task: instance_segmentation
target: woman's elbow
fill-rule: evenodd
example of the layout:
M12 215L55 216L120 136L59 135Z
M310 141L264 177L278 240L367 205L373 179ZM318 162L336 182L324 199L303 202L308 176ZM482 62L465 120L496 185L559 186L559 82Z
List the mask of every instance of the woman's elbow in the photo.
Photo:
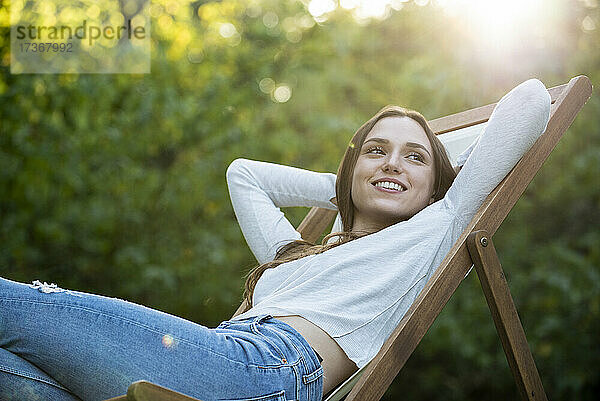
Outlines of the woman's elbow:
M523 119L537 126L535 130L540 134L546 129L550 114L551 104L551 98L549 93L545 86L540 80L534 78L525 81L513 89L513 94L517 99L517 104L521 104L521 111Z
M515 94L523 98L524 101L536 109L550 109L551 101L550 95L544 84L540 80L533 78L523 82L515 88Z
M230 163L226 171L226 178L227 182L230 182L233 178L234 176L239 175L241 171L245 168L245 163L246 159L241 158L237 158Z

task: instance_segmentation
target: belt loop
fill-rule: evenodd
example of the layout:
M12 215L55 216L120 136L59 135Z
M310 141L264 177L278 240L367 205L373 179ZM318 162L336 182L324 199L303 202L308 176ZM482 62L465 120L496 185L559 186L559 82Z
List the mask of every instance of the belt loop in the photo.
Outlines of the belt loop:
M262 314L257 316L253 319L253 320L254 323L258 324L265 320L272 318L273 317L269 314Z

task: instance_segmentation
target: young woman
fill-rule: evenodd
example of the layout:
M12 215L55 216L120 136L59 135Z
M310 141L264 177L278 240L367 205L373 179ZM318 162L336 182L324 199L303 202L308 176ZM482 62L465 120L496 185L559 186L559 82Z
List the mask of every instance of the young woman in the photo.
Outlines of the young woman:
M245 311L213 329L121 300L67 290L35 281L31 286L0 278L0 400L99 400L124 394L131 381L148 380L203 400L318 400L374 357L484 200L544 131L549 118L550 96L539 80L527 80L504 96L496 107L482 136L459 158L462 169L456 176L443 147L419 113L391 106L383 109L355 132L336 174L320 173L269 163L239 159L228 167L227 178L233 206L244 236L260 264L250 272L246 282ZM339 210L342 231L326 237L321 245L306 244L278 208L287 206L317 206Z

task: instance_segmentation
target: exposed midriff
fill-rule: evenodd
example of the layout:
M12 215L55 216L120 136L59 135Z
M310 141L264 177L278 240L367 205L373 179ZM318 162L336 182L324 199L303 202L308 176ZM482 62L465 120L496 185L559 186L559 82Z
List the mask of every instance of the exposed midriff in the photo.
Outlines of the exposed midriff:
M351 376L358 368L355 363L350 360L340 346L324 331L319 327L300 316L295 315L289 316L275 316L273 317L288 324L301 334L311 346L323 359L321 363L324 372L323 379L323 395L328 394L331 390Z

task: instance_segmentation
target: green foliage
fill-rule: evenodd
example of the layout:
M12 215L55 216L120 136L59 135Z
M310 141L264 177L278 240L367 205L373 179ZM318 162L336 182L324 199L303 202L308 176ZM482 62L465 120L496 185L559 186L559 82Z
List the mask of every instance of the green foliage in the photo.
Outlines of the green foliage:
M241 301L244 274L256 263L245 243L231 209L225 179L226 167L237 157L277 162L318 171L334 172L352 133L384 104L409 106L432 118L496 101L511 87L533 75L549 86L559 85L578 73L588 75L596 84L600 77L599 30L581 31L581 20L588 15L600 27L597 9L583 2L568 2L572 12L557 22L542 51L528 40L511 60L481 57L466 35L436 8L407 5L384 20L357 24L348 11L335 10L326 22L316 24L301 1L222 1L178 2L178 8L158 0L152 15L152 73L148 75L10 75L9 70L9 30L0 30L0 276L22 281L54 281L64 287L129 299L213 327L231 316ZM516 303L548 395L555 400L594 400L598 393L600 354L600 230L600 98L594 94L494 237ZM462 400L517 399L516 390L474 271L462 284L383 399ZM265 78L291 89L290 101L278 103L271 90L260 90ZM227 39L219 34L221 23L232 23L237 33ZM290 220L298 225L306 209L289 209ZM6 6L0 6L0 22L7 28ZM277 16L277 24L267 28L264 16Z

